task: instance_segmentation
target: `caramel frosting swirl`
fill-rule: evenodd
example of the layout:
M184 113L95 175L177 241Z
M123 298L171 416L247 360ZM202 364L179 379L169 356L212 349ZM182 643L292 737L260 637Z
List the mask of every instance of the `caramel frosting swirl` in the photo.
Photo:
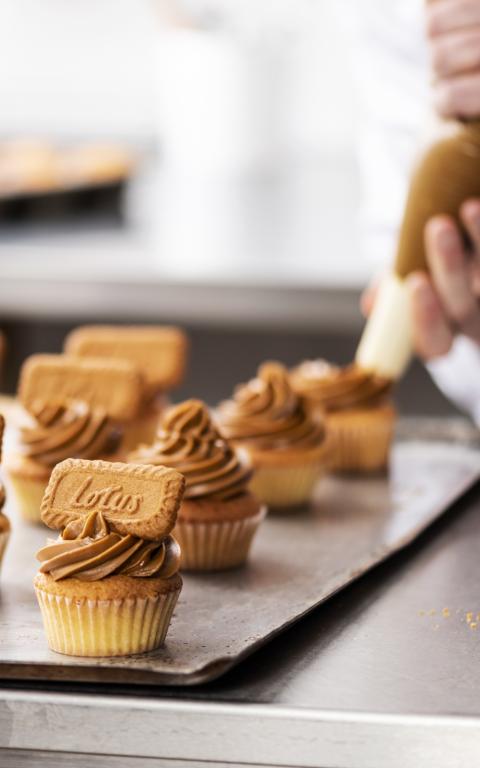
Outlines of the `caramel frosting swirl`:
M41 402L35 403L30 411L35 420L34 425L22 428L20 436L20 450L23 455L47 466L52 466L67 458L95 459L114 451L118 444L120 436L118 429L110 420L102 408L92 408L84 401L73 401L63 405L49 404Z
M210 498L220 500L231 499L246 492L251 473L250 467L243 463L235 451L213 426L208 409L200 400L188 400L170 409L162 421L155 442L150 446L142 446L128 457L131 462L166 466L176 469L184 475L186 480L185 498L189 499Z
M98 512L93 512L85 519L78 519L68 524L57 540L49 542L37 552L37 558L41 563L40 572L49 574L55 581L66 578L72 577L85 581L97 581L113 575L121 574L137 578L157 577L166 579L179 571L180 557L180 547L174 538L169 535L162 541L147 541L129 534L124 536L111 531L102 514Z
M304 362L291 371L291 381L293 389L301 396L321 406L327 411L339 410L358 407L373 407L377 405L389 394L392 384L390 380L364 371L354 364L349 365L343 368L332 365L323 360L313 360Z
M233 398L220 404L218 412L222 433L229 439L250 442L261 448L288 449L293 448L305 449L317 447L323 442L325 435L323 425L313 420L306 411L303 402L291 388L287 371L282 364L274 362L267 362L260 367L256 378L236 388Z

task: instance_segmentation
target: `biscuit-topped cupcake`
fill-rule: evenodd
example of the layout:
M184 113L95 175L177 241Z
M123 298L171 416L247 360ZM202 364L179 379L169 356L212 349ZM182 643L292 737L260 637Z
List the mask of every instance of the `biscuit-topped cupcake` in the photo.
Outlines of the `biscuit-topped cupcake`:
M107 416L103 408L90 406L82 401L71 401L64 404L48 404L38 401L30 407L31 425L20 428L15 451L9 454L6 461L6 471L20 511L23 517L30 522L40 522L40 508L42 499L53 468L59 462L68 458L99 459L111 456L119 444L121 433L117 424Z
M149 446L142 446L129 457L136 463L159 464L175 468L185 476L186 486L174 533L180 544L182 552L182 568L192 570L218 570L237 566L245 562L255 533L266 512L248 489L252 471L245 457L240 457L228 442L222 438L213 425L207 408L200 400L188 400L170 409L163 418L155 442Z
M150 651L163 643L182 585L179 574L180 552L178 544L170 534L183 493L184 480L178 472L161 467L138 466L98 461L66 460L55 467L42 503L42 519L47 525L60 531L58 539L48 542L36 555L41 564L34 583L50 648L60 653L82 656L116 656Z
M181 329L173 326L127 326L87 325L75 329L67 336L64 346L68 354L81 357L96 356L112 359L129 361L137 366L143 377L144 384L141 405L138 415L126 427L122 447L125 452L135 449L141 442L149 443L154 439L161 416L168 404L168 393L179 385L184 377L188 348L187 336Z
M2 562L10 534L10 523L8 517L3 513L3 509L6 499L4 487L2 483L0 483L0 567ZM3 416L0 415L0 458L1 456L1 451L3 436L5 422Z
M247 451L254 468L254 473L250 488L263 503L275 508L298 506L309 501L315 484L325 466L328 449L325 430L321 422L314 420L306 410L302 401L291 388L287 370L278 362L268 362L260 366L256 378L236 388L233 398L220 404L217 414L221 432L226 438Z
M20 373L18 397L25 410L24 417L16 426L16 444L6 456L7 473L19 502L20 510L27 520L40 521L40 503L53 466L58 462L69 457L91 459L110 458L120 442L122 428L137 415L142 391L142 377L136 366L125 360L106 360L102 358L77 358L65 355L40 355L31 356L25 360Z
M291 371L290 381L295 391L302 396L313 414L325 420L331 445L330 466L332 470L359 471L373 471L385 468L388 462L389 451L392 440L396 413L390 398L392 384L390 380L365 372L353 364L343 368L332 365L322 360L306 361Z

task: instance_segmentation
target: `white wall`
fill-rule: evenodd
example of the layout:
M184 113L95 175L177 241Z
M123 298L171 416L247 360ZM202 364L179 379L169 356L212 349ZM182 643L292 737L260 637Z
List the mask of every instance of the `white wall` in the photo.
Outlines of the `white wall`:
M0 76L1 134L18 132L45 132L63 135L87 133L124 133L143 134L151 132L154 115L152 100L154 85L153 51L155 39L153 17L149 4L143 0L1 0L0 5Z
M158 20L153 0L1 0L0 5L0 101L1 105L0 134L45 133L66 136L84 134L116 134L143 138L157 135L157 80L155 66L158 39ZM342 0L315 0L313 17L307 18L302 44L294 52L294 85L291 109L293 134L296 144L324 151L349 149L352 140L354 94L345 62L342 40L332 14L333 4ZM293 15L303 5L291 0Z

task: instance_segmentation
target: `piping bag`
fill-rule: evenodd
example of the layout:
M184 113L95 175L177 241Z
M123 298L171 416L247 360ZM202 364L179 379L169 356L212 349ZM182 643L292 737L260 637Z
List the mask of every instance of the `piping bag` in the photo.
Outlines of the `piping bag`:
M367 322L356 353L356 363L362 369L393 379L399 379L408 365L412 352L412 338L409 305L405 279L411 272L419 270L428 271L424 243L424 231L426 223L433 215L448 214L455 220L467 242L468 238L459 217L459 209L464 201L473 197L480 198L480 120L467 123L457 123L451 135L435 142L422 157L412 176L403 219L401 226L393 270L382 282L371 314Z
M392 271L381 284L372 312L367 322L356 353L355 363L361 369L395 380L403 375L412 354L412 333L408 297L405 279L410 273L419 270L428 271L424 242L424 231L427 221L434 215L447 214L454 219L467 242L468 238L459 216L460 207L465 200L474 197L480 198L480 117L467 122L459 119L450 122L448 134L432 143L421 157L412 175Z

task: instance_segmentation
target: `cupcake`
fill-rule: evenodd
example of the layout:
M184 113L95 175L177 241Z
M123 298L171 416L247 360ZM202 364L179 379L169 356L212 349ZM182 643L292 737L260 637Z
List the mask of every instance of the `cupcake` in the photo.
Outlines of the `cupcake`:
M40 522L40 508L42 499L53 468L59 462L67 458L75 458L94 459L107 457L114 453L120 441L121 433L116 423L109 418L102 407L92 407L81 401L71 401L61 405L54 404L50 405L40 401L31 404L30 411L31 421L29 425L20 428L16 448L6 458L5 467L9 483L21 514L29 522Z
M268 362L259 367L257 378L236 388L233 398L220 404L217 415L222 434L236 446L246 450L255 469L250 488L261 501L271 507L280 509L302 505L309 501L315 484L325 466L328 449L324 427L320 421L315 421L307 412L302 401L291 388L287 371L280 363Z
M126 359L113 359L102 357L81 357L63 354L38 354L29 356L23 363L20 374L18 388L18 399L27 412L32 412L41 402L52 406L76 400L85 402L94 408L101 408L107 416L122 428L122 434L135 422L140 412L144 387L144 379L138 365ZM17 429L22 424L17 423Z
M389 380L362 370L353 364L343 368L319 360L304 362L291 372L290 381L295 391L304 398L312 414L325 420L330 442L330 468L335 471L377 471L386 468L393 435L396 415L390 396L392 384Z
M179 574L180 548L171 533L185 483L180 473L161 467L144 467L98 461L66 460L54 469L42 505L42 519L48 526L61 530L58 539L48 542L36 555L41 564L34 583L49 646L55 652L79 656L115 656L146 652L159 647L164 641L182 585Z
M170 409L164 417L155 441L149 446L144 445L129 456L132 462L173 467L184 475L186 482L185 491L174 532L182 551L182 569L193 570L221 570L241 565L246 561L253 538L266 511L248 489L252 471L249 465L213 427L207 407L199 400L188 400Z
M0 566L1 566L10 534L10 524L7 516L3 512L3 508L5 504L6 497L5 496L5 491L2 483L0 483ZM4 418L0 414L0 450L1 452L1 447L4 429Z
M188 347L187 337L180 328L168 326L80 326L66 337L64 348L66 353L77 356L97 356L107 358L128 360L137 366L144 379L143 396L140 409L136 418L128 424L124 434L122 449L126 452L135 448L141 443L149 443L154 439L162 413L168 405L168 392L180 384L184 376Z

